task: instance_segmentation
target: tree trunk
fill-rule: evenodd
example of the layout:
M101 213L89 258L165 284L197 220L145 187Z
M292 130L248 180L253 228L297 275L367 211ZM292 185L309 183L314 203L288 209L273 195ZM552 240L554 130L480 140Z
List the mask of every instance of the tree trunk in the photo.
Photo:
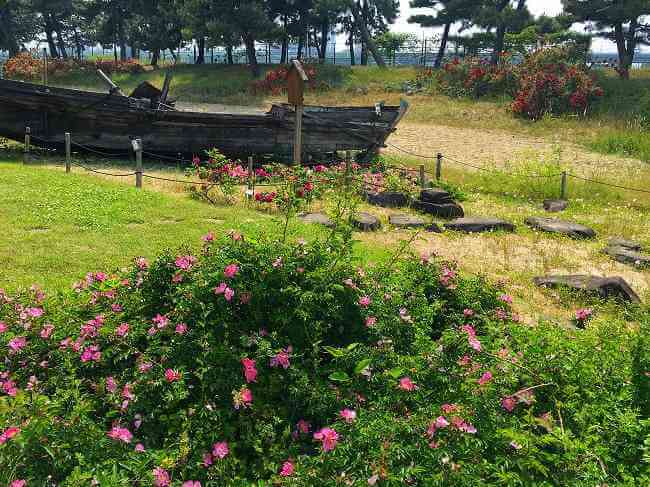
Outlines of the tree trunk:
M198 40L198 55L195 63L200 65L205 64L205 37L201 36Z
M619 60L619 65L617 70L621 79L629 80L630 74L630 69L632 65L634 53L636 46L636 34L637 22L635 21L630 23L630 32L628 32L628 38L626 44L626 37L623 24L619 23L615 24L614 30Z
M57 29L56 33L57 37L57 43L60 56L65 59L68 57L67 54L65 43L62 35L60 29Z
M124 62L127 58L127 47L124 26L124 21L121 15L118 15L119 20L117 23L117 29L118 29L117 33L119 42L120 52L120 60Z
M53 34L54 30L52 23L52 20L49 14L45 18L45 23L44 28L49 49L50 53L50 57L55 58L59 57L58 51L55 43Z
M76 56L78 60L82 60L83 52L83 47L81 43L80 38L79 31L75 28L74 35L74 39L76 50Z
M152 54L151 63L150 61L151 66L156 67L158 66L158 64L160 56L160 49L157 48L153 50Z
M280 64L286 64L288 61L288 57L289 41L287 31L287 24L288 22L286 14L283 18L283 34L281 48L281 57Z
M354 28L355 27L351 26L349 34L349 40L350 58L350 62L351 66L355 66L356 64L355 54L354 35Z
M326 62L327 51L328 45L329 28L329 24L327 21L323 21L321 25L321 40L320 45L319 60L321 64L327 63Z
M253 75L256 79L259 76L260 72L259 66L257 60L255 46L255 39L249 34L244 35L244 39L248 61Z
M445 24L443 34L441 39L441 43L436 60L434 66L437 69L441 67L442 63L445 53L447 45L451 24L450 22Z
M227 64L232 65L234 64L233 51L233 46L229 45L227 47L226 45L226 50Z
M497 12L498 16L496 34L496 38L491 60L492 64L497 64L499 60L504 49L505 35L507 30L506 25L504 20L500 15L503 11L509 4L509 0L502 0L497 6Z
M299 60L303 58L304 42L304 34L299 35L299 39L297 51L297 59L299 59Z
M12 11L7 7L0 8L0 32L5 40L7 49L10 57L13 57L19 53L19 46L13 30L13 26Z
M380 67L385 68L386 64L384 59L371 37L366 24L363 20L358 4L352 2L351 6L353 15L359 29L360 29L361 35L367 49L371 52L376 63Z

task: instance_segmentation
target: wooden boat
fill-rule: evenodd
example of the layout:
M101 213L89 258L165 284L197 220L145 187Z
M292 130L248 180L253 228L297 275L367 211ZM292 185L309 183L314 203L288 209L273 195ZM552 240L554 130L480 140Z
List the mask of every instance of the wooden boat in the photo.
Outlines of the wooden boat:
M129 154L132 150L131 140L141 138L145 153L170 157L200 155L207 149L216 148L229 157L272 156L278 159L290 158L294 137L295 114L292 106L283 104L273 105L270 111L253 114L189 112L175 109L156 100L125 96L114 84L108 94L66 89L8 80L0 80L0 136L20 141L24 140L26 126L30 128L32 144L40 147L58 149L64 148L65 133L70 132L75 151L85 150L113 154ZM359 151L368 156L377 152L405 114L409 105L402 101L401 106L349 107L305 106L303 122L303 160L321 160L340 151Z

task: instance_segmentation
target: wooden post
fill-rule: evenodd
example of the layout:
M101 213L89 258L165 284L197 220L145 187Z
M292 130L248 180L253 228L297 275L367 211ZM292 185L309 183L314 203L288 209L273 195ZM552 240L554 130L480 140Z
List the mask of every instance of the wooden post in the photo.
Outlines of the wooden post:
M345 181L346 187L349 191L350 187L352 178L351 155L351 151L347 150L349 151L346 151L345 163L346 161L345 174Z
M25 131L24 147L23 162L24 164L28 164L30 161L30 156L31 134L31 128L26 126Z
M436 180L440 182L442 175L442 164L443 156L442 152L437 154L436 167Z
M48 84L48 56L47 49L43 47L44 70L43 75L43 85L47 86Z
M249 155L248 160L248 176L247 199L252 201L254 194L254 174L253 157Z
M560 199L565 200L567 199L567 172L563 171L561 175L561 190Z
M303 110L303 105L295 105L295 126L294 147L293 162L297 165L301 165L302 153L302 132Z
M142 178L143 170L142 157L142 153L143 149L142 140L138 138L139 139L132 140L133 149L135 153L136 159L136 188L141 189L142 187Z
M66 174L71 172L71 135L68 131L65 134L65 141L66 161L65 166L66 170Z
M421 164L419 168L420 180L420 185L422 189L425 189L426 187L426 179L425 168L424 164Z
M287 76L288 98L289 104L293 105L295 109L295 128L293 158L294 164L301 164L302 160L302 123L304 104L304 84L308 79L300 62L295 59L291 65Z

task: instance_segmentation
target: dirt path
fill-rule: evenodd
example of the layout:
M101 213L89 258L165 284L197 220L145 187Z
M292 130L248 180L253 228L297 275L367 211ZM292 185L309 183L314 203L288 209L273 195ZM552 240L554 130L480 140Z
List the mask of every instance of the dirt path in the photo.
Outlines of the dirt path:
M417 154L428 155L434 158L436 153L441 152L459 160L469 163L500 167L504 167L510 162L527 157L551 156L558 147L549 140L495 130L452 127L441 125L409 123L408 121L400 124L396 132L388 139L389 143ZM619 173L628 171L635 172L639 170L650 171L650 166L638 160L599 154L588 150L576 144L563 143L559 146L563 162L591 174L597 172L614 170ZM396 148L388 146L386 153L397 155L405 155Z

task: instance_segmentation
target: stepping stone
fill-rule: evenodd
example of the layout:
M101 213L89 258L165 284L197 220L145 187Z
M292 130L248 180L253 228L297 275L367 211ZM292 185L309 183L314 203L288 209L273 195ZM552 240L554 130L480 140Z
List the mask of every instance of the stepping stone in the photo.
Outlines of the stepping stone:
M432 233L443 233L443 231L441 227L436 223L434 222L426 228L426 231Z
M590 239L596 237L596 232L592 229L583 225L571 222L547 218L535 217L530 217L526 219L526 223L533 228L539 230L552 233L557 233L578 239L585 238Z
M420 228L426 225L425 221L421 218L416 216L404 215L393 215L389 217L389 223L394 226L398 228Z
M543 205L544 209L548 212L560 212L565 210L569 205L568 201L564 200L554 200L548 199L550 200L544 200Z
M618 298L625 301L637 304L641 302L639 297L624 279L620 277L601 277L586 275L571 275L561 276L556 276L536 277L533 282L540 287L547 287L552 288L565 287L597 295L603 298Z
M367 193L366 196L368 203L378 206L391 208L392 207L404 207L409 205L410 201L410 196L402 192L390 191L375 193Z
M381 226L380 220L375 216L365 212L361 212L356 214L352 217L351 222L354 226L365 232L378 230Z
M320 213L312 213L308 214L304 214L299 217L304 223L316 224L320 224L329 227L333 227L334 225L330 218L326 214Z
M626 247L618 246L609 246L603 251L615 260L621 263L634 265L639 268L650 268L650 255L644 254Z
M418 200L412 203L412 208L441 218L460 218L464 217L464 212L462 207L456 203L447 203L439 204L426 202Z
M639 251L642 249L642 245L640 243L628 240L621 238L610 238L607 244L611 247L622 247L631 250Z
M515 231L515 225L507 221L493 218L460 218L444 225L446 229L470 233L476 233L500 231L511 232Z
M423 189L420 194L420 201L428 203L441 204L445 204L454 203L454 202L449 193L443 189L437 188Z

